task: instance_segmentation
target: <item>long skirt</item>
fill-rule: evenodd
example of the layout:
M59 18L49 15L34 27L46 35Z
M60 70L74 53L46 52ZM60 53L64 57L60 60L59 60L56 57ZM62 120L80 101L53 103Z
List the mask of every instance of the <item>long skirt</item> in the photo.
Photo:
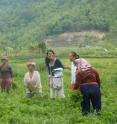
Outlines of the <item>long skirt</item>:
M1 82L1 89L4 91L9 91L11 87L12 83L12 79L10 78L2 78L0 82Z

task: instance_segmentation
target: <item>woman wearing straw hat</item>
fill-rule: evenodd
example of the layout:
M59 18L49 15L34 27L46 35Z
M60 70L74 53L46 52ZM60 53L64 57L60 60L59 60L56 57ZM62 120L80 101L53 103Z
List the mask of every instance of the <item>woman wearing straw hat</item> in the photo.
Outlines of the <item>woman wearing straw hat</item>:
M2 64L0 66L0 79L1 89L2 91L6 91L8 94L11 87L13 80L12 82L13 74L12 69L10 65L8 63L8 57L7 56L3 56L1 60L2 62Z
M36 67L36 63L32 61L29 61L27 64L28 72L25 74L24 79L24 84L26 89L26 93L27 97L31 98L34 94L40 94L38 95L42 96L42 88L40 76L39 72L35 70L37 69L35 69Z

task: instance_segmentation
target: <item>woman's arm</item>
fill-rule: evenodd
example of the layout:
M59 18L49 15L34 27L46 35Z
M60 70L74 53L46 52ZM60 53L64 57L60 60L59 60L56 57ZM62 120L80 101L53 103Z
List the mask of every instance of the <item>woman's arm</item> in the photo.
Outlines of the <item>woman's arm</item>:
M27 72L24 77L24 81L22 82L24 82L24 86L27 87Z
M41 80L39 72L36 72L36 79L37 79L35 87L39 88L39 92L42 93L42 89Z
M9 72L11 76L12 79L13 77L13 73L12 68L13 67L9 66Z
M64 70L64 67L62 63L58 58L56 61L56 66L58 66L58 68L63 68Z

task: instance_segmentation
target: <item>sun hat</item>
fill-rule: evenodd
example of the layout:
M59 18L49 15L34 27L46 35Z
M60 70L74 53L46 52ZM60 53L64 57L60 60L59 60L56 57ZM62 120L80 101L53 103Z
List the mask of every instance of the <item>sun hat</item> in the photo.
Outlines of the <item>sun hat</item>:
M36 67L36 63L32 61L29 61L27 64L27 66L33 65L32 66Z
M8 62L8 57L6 56L2 56L1 60L7 60Z

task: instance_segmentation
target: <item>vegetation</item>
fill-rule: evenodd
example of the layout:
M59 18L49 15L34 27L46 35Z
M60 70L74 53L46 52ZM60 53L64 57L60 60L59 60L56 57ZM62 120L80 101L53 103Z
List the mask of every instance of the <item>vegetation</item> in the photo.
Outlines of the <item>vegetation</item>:
M1 42L0 49L4 50L6 46L10 46L15 49L27 47L29 47L33 44L38 45L38 43L48 36L62 33L67 32L77 32L87 30L97 30L101 32L106 32L106 37L107 35L105 42L108 42L113 44L117 46L116 42L117 24L116 22L117 18L116 9L117 7L116 0L17 0L0 0L0 44Z
M48 77L47 74L46 69L43 63L45 59L35 59L38 65L38 68L41 74L42 85L43 85L44 98L42 98L38 99L36 96L31 99L26 98L25 96L25 92L23 84L23 78L24 74L26 71L26 61L28 60L24 60L20 58L21 59L12 59L9 63L13 66L14 74L14 80L15 86L13 90L8 94L4 93L0 93L0 123L3 124L61 124L59 123L66 124L98 124L116 124L117 122L117 98L116 100L117 95L116 93L117 89L116 84L117 80L116 75L117 75L116 70L117 66L116 63L117 59L88 59L98 70L100 73L101 79L102 85L101 83L102 99L102 112L100 116L96 116L95 114L92 114L87 117L83 117L81 113L80 102L81 98L80 93L77 98L76 95L70 92L70 71L65 69L64 74L64 82L65 92L66 98L63 100L58 99L56 100L50 100L49 97ZM61 60L63 61L63 63L68 65L71 63L65 58Z
M116 43L117 35L117 18L116 9L117 7L116 0L0 0L0 57L4 54L8 55L10 59L10 63L13 67L14 75L14 83L13 88L9 94L5 93L0 93L0 124L117 124L117 93L116 95L117 87L117 70L116 72L117 64L117 41ZM81 57L85 57L90 61L93 66L97 68L100 74L102 83L101 87L102 93L102 112L100 116L96 116L95 113L90 115L87 117L82 116L80 105L82 95L78 92L72 93L70 91L70 70L64 70L64 82L65 92L66 98L62 100L63 99L49 100L49 94L48 77L47 70L44 65L44 54L48 47L54 49L65 65L71 65L67 58L69 52L74 50L74 51L78 52ZM33 59L38 63L37 69L40 71L44 94L44 98L38 98L35 96L31 99L26 98L23 83L23 78L26 71L26 63L29 59ZM50 44L46 45L44 41L49 41L47 40L52 40L56 46L62 45L59 47L54 47ZM79 44L75 44L77 40ZM73 42L74 40L74 44L72 47ZM99 36L98 38L97 33Z

